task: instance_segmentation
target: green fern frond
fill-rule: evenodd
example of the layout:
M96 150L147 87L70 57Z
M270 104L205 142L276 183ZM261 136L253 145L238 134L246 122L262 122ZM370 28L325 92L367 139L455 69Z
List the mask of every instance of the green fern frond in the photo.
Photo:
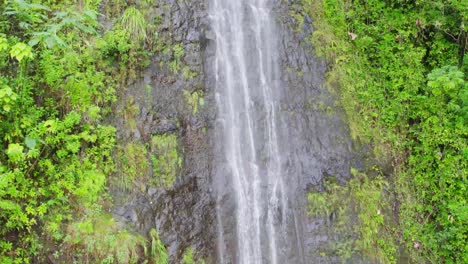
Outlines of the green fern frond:
M135 6L130 6L132 7L127 8L120 19L119 18L118 26L128 32L133 39L137 39L141 41L146 39L147 35L146 33L147 25L146 20L144 16Z

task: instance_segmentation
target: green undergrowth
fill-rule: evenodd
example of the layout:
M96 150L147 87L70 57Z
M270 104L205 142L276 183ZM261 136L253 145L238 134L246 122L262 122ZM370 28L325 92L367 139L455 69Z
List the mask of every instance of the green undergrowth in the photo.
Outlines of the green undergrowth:
M160 188L164 188L168 189L173 187L177 176L180 171L182 164L182 158L179 153L178 146L177 136L173 134L162 134L152 136L150 144L146 144L136 141L129 142L118 147L117 156L119 160L116 160L117 166L116 177L112 179L114 185L126 190L134 190L140 193L146 193L148 187L152 186Z
M183 255L181 264L205 264L205 262L203 259L199 259L194 256L194 250L191 248L187 248L189 249L186 249Z
M151 233L149 241L121 226L107 213L113 205L107 189L110 180L119 168L115 163L125 162L127 174L121 175L121 185L131 185L133 180L138 178L145 168L150 168L148 147L133 143L117 147L116 128L106 123L107 117L113 114L115 103L125 92L129 80L139 76L144 68L148 66L150 56L156 51L157 28L147 22L152 18L148 12L154 8L152 1L99 1L8 0L0 2L0 138L3 149L0 153L0 263L46 263L53 260L57 263L136 263L146 260L150 263L165 263L154 260L166 250L155 233ZM169 165L161 161L161 172L164 176L164 184L170 184L168 179L176 174L165 173L175 166L169 160ZM130 118L136 111L132 101L128 98L127 107L123 112ZM168 146L161 143L154 148L167 150L170 154L159 154L164 157L173 155ZM149 253L155 243L159 253ZM99 21L106 21L111 27L105 28Z
M125 144L120 144L117 151L118 160L116 160L117 171L116 172L116 177L112 179L112 184L126 190L138 190L142 192L146 192L146 188L148 184L148 174L150 166L148 159L148 152L147 148L143 143L137 142L129 142Z
M118 223L109 215L103 214L99 208L93 208L99 214L95 215L91 214L86 217L67 226L66 235L63 239L64 243L52 254L57 261L63 263L73 260L73 263L137 263L146 246L146 242L144 237L134 234L120 227Z
M149 255L149 261L146 261L146 263L163 264L168 264L169 262L169 257L166 249L164 245L161 241L159 237L158 233L156 229L151 229L149 233L150 239L149 252L146 254Z
M186 102L190 107L192 109L192 113L195 115L199 113L200 108L204 106L205 105L204 96L204 92L200 90L201 91L195 91L191 93L191 92L184 90L183 94L185 98Z
M384 211L388 211L390 207L390 199L381 191L387 184L380 173L370 177L352 168L351 172L353 177L347 184L343 186L338 184L333 177L325 179L324 188L323 192L313 192L309 193L308 198L310 206L308 211L315 217L319 216L328 219L333 219L327 223L333 228L333 233L339 237L338 241L332 244L330 249L319 253L322 255L340 256L343 262L350 261L354 255L361 255L368 256L373 263L396 263L396 257L397 245L393 237L393 231L388 229L389 223L392 223L392 216L386 216Z
M467 21L468 7L466 1L356 1L334 0L316 1L302 0L301 6L293 9L297 17L312 16L315 30L310 39L314 46L316 53L328 61L327 85L340 94L340 101L346 112L353 138L372 147L375 161L384 171L382 190L396 194L397 224L384 226L397 228L392 237L407 250L413 263L468 263L468 246L465 242L468 238L467 170L468 158L467 130L468 96L466 52L467 32L465 26ZM382 263L394 263L394 258L382 258ZM374 236L374 243L378 241L378 236ZM297 19L298 25L304 20Z
M179 172L182 165L182 159L179 153L178 148L177 136L173 134L164 134L162 135L156 135L152 137L151 144L151 157L153 172L153 180L156 186L167 188L171 188L175 184L176 177Z

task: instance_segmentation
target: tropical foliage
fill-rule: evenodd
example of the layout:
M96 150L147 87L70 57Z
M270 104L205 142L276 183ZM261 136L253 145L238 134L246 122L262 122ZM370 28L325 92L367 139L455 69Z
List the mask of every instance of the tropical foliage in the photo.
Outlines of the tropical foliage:
M303 0L300 6L294 8L299 18L309 15L313 18L315 30L311 37L318 55L325 57L329 63L328 81L331 88L339 88L342 104L347 112L353 137L373 146L375 159L387 176L385 180L391 186L382 189L396 196L395 207L397 211L398 229L394 236L406 249L415 263L468 263L468 219L467 164L468 154L467 104L468 94L466 45L468 40L466 27L468 12L467 1L384 1L380 0L362 1L332 0L319 1ZM296 23L303 23L300 18Z
M9 0L0 2L0 138L3 150L0 154L0 263L45 263L50 261L64 263L135 263L145 256L149 259L168 258L164 247L155 231L151 232L151 242L124 229L107 213L111 200L106 192L108 179L115 174L116 129L105 122L105 117L113 111L113 104L127 79L135 75L139 68L145 67L149 54L144 49L146 35L145 16L134 6L123 6L121 10L115 10L114 29L104 29L100 22L99 8L102 1L38 1ZM147 248L156 246L158 251L145 254Z

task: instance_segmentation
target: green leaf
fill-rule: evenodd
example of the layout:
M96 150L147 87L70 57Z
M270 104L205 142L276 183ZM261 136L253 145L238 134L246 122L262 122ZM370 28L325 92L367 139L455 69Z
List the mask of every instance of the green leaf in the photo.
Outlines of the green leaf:
M76 140L71 140L66 143L66 149L72 153L74 153L74 154L78 152L81 146L80 142Z
M20 62L25 58L27 58L32 59L33 55L32 52L32 48L26 44L20 42L13 46L10 52L10 56L18 60L18 62Z
M57 124L56 120L49 120L45 121L43 125L46 129L46 131L53 133L55 133L57 130Z
M30 8L35 9L46 11L51 11L49 7L42 5L38 4L34 4L34 3L32 4L28 4Z
M30 149L34 149L35 148L37 144L37 140L29 137L26 137L25 141L25 145Z
M21 209L19 205L11 201L7 200L0 200L0 209L8 211L17 211Z
M39 37L35 37L31 39L28 43L29 46L33 47L39 43L40 42L40 38Z
M13 144L9 144L8 148L6 152L6 153L11 161L14 162L19 162L23 160L24 155L23 150L24 152L24 147L18 144L14 143Z
M8 48L8 42L6 38L4 36L0 35L0 52L3 51L7 50Z
M83 12L83 15L84 17L89 19L93 21L97 20L97 12L89 10L87 10Z

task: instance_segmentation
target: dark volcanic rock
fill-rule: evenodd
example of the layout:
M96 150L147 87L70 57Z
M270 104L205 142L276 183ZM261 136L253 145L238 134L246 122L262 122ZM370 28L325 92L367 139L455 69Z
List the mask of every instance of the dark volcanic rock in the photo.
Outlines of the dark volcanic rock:
M199 255L209 260L214 251L213 247L215 224L214 202L210 193L212 149L209 140L212 133L211 123L215 112L215 105L209 100L213 93L205 84L204 63L204 49L206 41L204 37L206 25L206 1L202 0L181 1L165 0L158 2L158 6L153 11L154 15L161 17L160 36L169 48L175 45L182 45L185 54L181 60L181 65L189 68L195 77L183 76L181 68L176 74L167 67L172 58L163 54L156 54L152 59L151 64L140 79L134 80L120 100L117 109L125 109L128 98L132 98L137 110L135 118L135 128L130 128L126 119L121 117L115 118L114 123L118 128L118 138L120 142L137 141L148 145L152 136L168 133L177 135L179 146L178 150L183 159L182 168L178 174L174 186L164 189L148 184L145 190L123 190L110 186L116 205L113 214L123 223L132 226L139 232L145 235L152 227L157 229L164 244L168 246L171 262L179 264L184 250L190 247ZM201 91L205 94L205 106L199 108L198 112L194 114L184 95L184 91L188 92Z
M124 118L115 118L114 123L118 129L118 137L121 142L136 141L148 144L153 135L168 133L177 135L180 153L183 158L183 165L174 185L168 189L148 185L144 190L126 191L111 187L116 205L114 213L121 222L135 227L140 233L145 234L153 227L159 231L162 240L169 249L171 263L179 263L184 250L190 247L208 263L216 263L217 239L216 201L212 189L215 161L219 160L221 150L215 147L215 120L217 111L215 98L214 57L216 47L213 41L216 37L210 29L209 20L207 16L208 0L160 0L153 13L161 17L160 35L171 45L182 44L184 51L183 64L196 74L194 78L188 78L180 71L175 74L169 70L168 63L171 59L169 55L157 54L152 59L151 64L140 79L134 80L120 100L117 109L123 109L131 97L138 110L135 117L135 127L130 128ZM299 197L297 204L292 205L302 222L299 229L303 236L303 245L296 245L305 257L305 263L337 263L340 259L320 257L318 250L331 241L325 220L307 218L307 192L314 187L320 187L325 176L334 175L343 183L349 176L350 165L356 159L352 149L352 144L342 113L335 105L335 100L324 85L326 66L324 62L313 57L313 48L306 40L312 32L311 18L306 17L301 31L294 31L294 21L289 14L289 4L294 1L276 1L275 11L278 17L282 74L280 82L289 87L282 97L282 131L288 131L279 137L286 139L280 143L281 151L287 152L287 160L283 161L287 166L290 177L288 191ZM195 114L185 99L184 92L202 91L204 95L204 106ZM235 234L235 218L223 219L225 240L232 241ZM221 201L219 208L225 216L236 209L232 200L226 198ZM229 254L235 255L235 245L225 245ZM291 256L292 263L300 263L294 262L295 256Z

